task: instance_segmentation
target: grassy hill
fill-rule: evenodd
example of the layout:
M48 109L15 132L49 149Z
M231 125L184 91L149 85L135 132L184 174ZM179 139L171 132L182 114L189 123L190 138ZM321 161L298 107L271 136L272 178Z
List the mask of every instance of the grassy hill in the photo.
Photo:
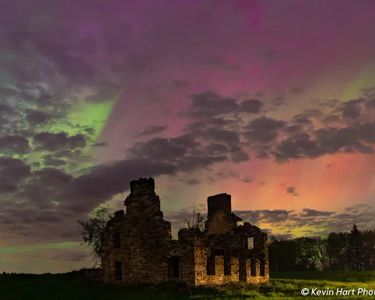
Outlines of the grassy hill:
M299 294L302 288L316 288L323 289L330 288L334 289L339 288L360 288L375 289L375 271L371 272L328 272L324 273L314 272L304 272L274 273L269 284L261 286L232 285L218 288L191 288L181 285L173 285L167 284L154 287L128 286L110 285L88 280L79 272L60 274L31 275L25 274L0 274L0 300L46 299L63 300L88 299L97 300L117 299L115 300L130 299L163 299L167 300L178 299L315 299L319 297L303 297ZM356 297L324 297L324 299L352 299ZM365 297L369 299L374 297Z

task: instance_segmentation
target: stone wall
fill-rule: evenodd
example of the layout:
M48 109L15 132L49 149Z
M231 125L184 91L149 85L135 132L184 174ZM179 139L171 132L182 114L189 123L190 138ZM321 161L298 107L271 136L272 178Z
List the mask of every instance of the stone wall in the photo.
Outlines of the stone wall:
M168 254L170 249L171 237L171 224L163 219L163 215L160 209L160 203L159 198L154 191L154 183L152 179L140 179L140 181L131 181L131 192L125 201L126 209L126 214L116 213L114 218L109 222L105 236L105 240L106 250L103 256L102 263L105 274L105 280L112 282L141 283L157 283L167 280L168 276ZM113 237L118 232L120 236L120 247L115 247ZM119 276L119 267L121 270L121 276Z
M118 211L108 223L103 239L104 253L102 259L102 267L105 281L131 284L138 283L149 283L153 284L170 280L179 280L191 285L216 285L239 281L257 284L269 281L267 235L258 228L246 222L238 225L239 218L231 212L231 206L230 195L224 194L215 195L208 198L208 218L204 231L194 228L180 230L178 240L171 240L171 224L163 219L163 214L160 209L160 201L155 192L154 179L141 179L130 182L130 195L125 199L126 212ZM249 238L254 239L253 247L248 245ZM214 270L213 274L207 273L212 267Z

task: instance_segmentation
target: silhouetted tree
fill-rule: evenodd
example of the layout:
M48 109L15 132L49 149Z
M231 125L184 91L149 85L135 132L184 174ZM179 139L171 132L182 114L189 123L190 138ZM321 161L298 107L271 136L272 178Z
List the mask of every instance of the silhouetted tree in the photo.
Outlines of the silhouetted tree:
M363 233L362 231L362 236L363 256L363 265L364 269L369 270L374 270L375 268L375 231L364 231Z
M348 256L350 259L351 269L357 271L362 270L363 268L364 250L363 252L362 236L356 225L354 224L349 237Z
M81 227L81 231L83 242L89 246L93 255L94 259L100 258L103 251L102 242L104 230L108 221L109 221L112 216L108 208L109 207L101 206L93 212L92 217L86 222L82 221L78 221Z
M288 240L278 240L274 238L271 239L269 247L270 271L322 270L352 270L356 271L365 270L375 270L375 231L367 231L361 232L355 224L349 233L330 233L327 238L313 237L305 237Z
M269 254L270 266L271 270L276 271L291 271L296 270L297 245L296 240L279 240L272 238L269 247Z
M327 239L327 250L329 265L330 270L342 270L349 269L348 245L349 243L349 233L330 233Z
M327 261L326 248L326 241L318 237L304 237L296 239L297 245L296 265L298 269L303 270L322 270L326 268L328 264Z
M186 227L187 225L188 229L196 229L200 231L204 231L205 225L205 219L202 214L198 211L193 211L192 215L185 219Z

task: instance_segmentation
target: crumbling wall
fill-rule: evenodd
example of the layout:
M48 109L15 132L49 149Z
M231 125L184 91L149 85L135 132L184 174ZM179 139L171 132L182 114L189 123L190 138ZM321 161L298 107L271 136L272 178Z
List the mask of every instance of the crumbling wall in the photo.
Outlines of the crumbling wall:
M112 220L108 222L105 235L103 240L104 252L102 259L102 265L105 281L111 282L136 283L157 283L169 280L179 280L191 285L216 285L239 281L257 284L267 282L269 278L267 235L258 228L246 222L237 223L242 220L232 213L230 195L226 194L215 195L208 198L208 219L203 232L195 228L179 230L179 237L177 241L173 241L171 237L171 224L163 219L159 198L156 194L154 180L141 178L130 183L130 195L125 199L126 214L122 211L117 212ZM210 271L213 266L214 272Z
M157 283L167 280L168 274L168 267L167 258L170 247L171 235L171 224L163 219L163 215L160 209L160 201L154 190L154 180L152 178L133 181L130 183L131 190L130 194L125 201L126 209L126 214L121 217L115 218L108 224L108 228L106 246L108 249L103 256L103 263L107 281L114 281L130 283ZM115 247L111 238L116 231L120 231L120 247ZM118 277L118 268L121 268L121 278Z

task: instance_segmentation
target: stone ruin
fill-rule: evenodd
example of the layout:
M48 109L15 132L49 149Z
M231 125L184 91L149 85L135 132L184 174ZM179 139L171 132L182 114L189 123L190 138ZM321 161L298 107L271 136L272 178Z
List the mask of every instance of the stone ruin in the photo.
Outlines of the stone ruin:
M170 222L163 219L159 198L156 194L154 180L141 178L130 183L130 195L125 199L126 213L122 210L116 212L114 216L107 224L103 240L104 253L102 257L102 267L105 281L129 284L154 284L169 281L182 281L189 285L218 285L233 282L242 282L258 284L269 282L268 252L267 235L257 227L243 221L231 211L231 196L227 194L220 194L208 197L208 213L204 231L194 227L178 230L178 240L172 239Z

